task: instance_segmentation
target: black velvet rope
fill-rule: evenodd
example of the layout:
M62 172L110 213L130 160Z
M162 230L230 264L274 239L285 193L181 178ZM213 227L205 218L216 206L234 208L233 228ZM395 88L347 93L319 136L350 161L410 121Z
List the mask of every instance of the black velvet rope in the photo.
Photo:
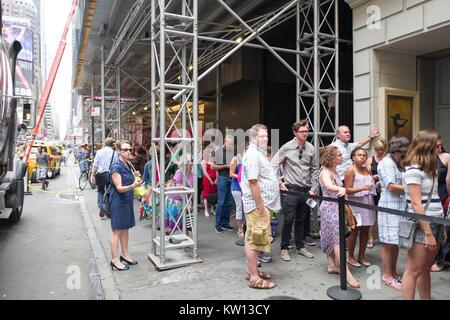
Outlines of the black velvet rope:
M358 207L372 210L380 212L387 213L407 217L413 219L423 220L437 224L450 225L450 220L445 218L440 218L427 216L423 214L417 214L406 211L399 210L371 205L364 204L357 202L345 200L345 203L354 207ZM311 195L307 192L293 191L280 191L281 195L285 195L300 196L310 198L316 200L332 202L339 203L339 199L335 198L319 196L320 195Z

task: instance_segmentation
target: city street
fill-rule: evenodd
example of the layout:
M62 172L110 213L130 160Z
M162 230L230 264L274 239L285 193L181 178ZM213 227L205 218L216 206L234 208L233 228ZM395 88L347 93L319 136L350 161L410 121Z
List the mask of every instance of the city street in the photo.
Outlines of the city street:
M70 169L62 167L62 174L54 179L50 179L49 189L44 192L39 188L40 184L33 184L31 190L34 195L26 196L24 208L21 219L17 224L11 225L3 219L0 223L0 299L12 300L19 299L97 299L94 287L96 272L90 243L88 238L84 221L80 213L78 201L74 197L75 191ZM63 199L64 195L75 199Z
M112 272L109 266L110 256L108 240L110 232L110 220L99 219L95 191L88 186L86 190L75 192L73 180L78 176L78 167L72 169L63 168L62 175L51 181L48 193L33 189L33 196L27 196L25 208L20 222L16 225L0 224L0 298L5 299L145 299L153 300L180 299L196 300L209 299L219 300L228 299L246 300L251 299L267 299L273 297L286 297L305 300L329 299L325 292L328 288L339 284L339 276L326 274L326 258L317 245L309 248L316 258L310 260L291 251L291 262L281 262L278 236L272 248L272 262L263 265L262 270L271 273L278 286L271 290L259 290L249 289L244 278L246 269L243 248L235 245L236 232L215 233L213 227L214 217L199 216L199 257L203 262L186 267L159 272L148 259L151 237L151 221L136 219L136 227L130 230L130 255L140 263L125 272ZM378 299L389 300L401 299L401 292L383 285L378 265L370 268L352 268L352 272L361 284L362 299L370 300ZM432 273L432 299L450 299L450 271ZM380 266L379 244L367 252L367 259ZM399 272L405 266L406 252L401 251L399 259ZM64 199L76 194L76 200ZM79 285L77 289L77 277L79 273Z

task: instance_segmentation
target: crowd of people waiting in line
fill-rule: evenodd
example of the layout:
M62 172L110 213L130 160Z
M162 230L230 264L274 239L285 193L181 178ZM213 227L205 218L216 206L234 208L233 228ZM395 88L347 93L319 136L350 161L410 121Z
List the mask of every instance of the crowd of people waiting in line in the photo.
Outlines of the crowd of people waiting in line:
M235 146L233 136L227 136L222 146L217 145L214 140L204 149L202 163L198 165L199 192L203 191L198 204L204 211L205 216L215 215L214 230L218 233L236 230L230 223L232 210L234 205L238 237L245 246L249 287L259 289L269 289L276 286L270 274L257 270L261 262L270 262L270 247L275 235L271 230L271 222L277 213L283 217L281 236L281 261L291 261L289 251L295 247L297 253L309 259L315 257L306 247L316 245L313 239L309 238L311 205L308 200L308 194L335 198L344 196L351 201L442 218L448 210L450 183L450 154L444 150L442 138L435 131L425 130L419 131L411 142L405 137L394 136L386 143L375 128L367 137L351 144L351 130L346 126L339 126L334 143L320 149L320 158L317 162L315 147L307 141L310 132L307 120L301 120L292 125L293 139L282 146L272 157L268 143L268 128L260 123L250 128L247 146ZM404 299L413 299L417 288L422 299L431 299L430 271L442 271L450 257L450 244L447 237L448 227L420 220L414 236L415 243L408 251L407 263L403 275L398 274L397 263L399 251L398 235L401 216L353 206L359 224L348 237L347 284L358 289L360 285L349 268L369 267L373 262L366 258L366 250L373 248L377 240L381 245L382 281L388 286L402 291ZM135 171L126 163L148 155L144 151L136 152L129 142L119 142L114 153L114 140L106 139L104 148L98 151L94 160L91 179L95 182L97 173L110 172L113 189L110 213L101 201L108 183L98 188L100 216L111 216L112 232L110 240L113 270L127 270L129 265L137 264L128 254L128 229L134 226L133 201L133 188L151 184L151 161L140 160ZM339 223L337 202L322 201L319 208L320 222L320 246L328 261L327 273L339 275ZM167 158L173 166L165 176L169 186L193 185L192 162L191 155L185 154L178 160ZM168 233L176 231L181 209L181 196L171 195L166 204L165 228ZM373 141L374 154L371 158L364 146ZM303 196L288 194L289 191L301 192ZM122 249L122 256L117 255L119 241ZM354 254L359 235L358 255ZM294 240L290 240L294 228Z

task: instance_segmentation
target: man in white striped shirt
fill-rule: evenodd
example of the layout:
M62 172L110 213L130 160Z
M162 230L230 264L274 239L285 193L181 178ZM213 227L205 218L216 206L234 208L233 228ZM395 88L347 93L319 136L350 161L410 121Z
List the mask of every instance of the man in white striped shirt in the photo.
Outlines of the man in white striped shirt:
M276 286L275 282L270 281L270 275L266 273L258 271L257 267L259 251L270 252L270 224L272 213L273 212L281 209L280 200L280 195L277 177L266 155L268 140L268 133L267 127L261 124L255 124L249 131L250 144L243 158L243 165L241 185L244 211L246 216L247 226L245 238L245 250L248 266L247 277L249 281L249 287L257 289L270 289Z

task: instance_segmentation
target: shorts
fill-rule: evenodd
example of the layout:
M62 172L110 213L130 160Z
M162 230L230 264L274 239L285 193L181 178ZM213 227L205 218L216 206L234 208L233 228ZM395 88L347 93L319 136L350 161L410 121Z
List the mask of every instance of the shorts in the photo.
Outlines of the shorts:
M270 244L271 230L270 225L272 213L267 207L265 212L262 216L259 214L259 210L256 208L250 212L245 213L247 223L247 227L245 235L246 244L250 250L257 251L270 252Z
M432 223L430 223L430 227L434 237L437 243L442 243L444 239L444 225L440 224ZM425 235L420 226L419 224L416 229L415 236L414 240L416 243L425 244Z
M47 177L47 168L37 168L36 174L36 178L37 180L46 179Z

